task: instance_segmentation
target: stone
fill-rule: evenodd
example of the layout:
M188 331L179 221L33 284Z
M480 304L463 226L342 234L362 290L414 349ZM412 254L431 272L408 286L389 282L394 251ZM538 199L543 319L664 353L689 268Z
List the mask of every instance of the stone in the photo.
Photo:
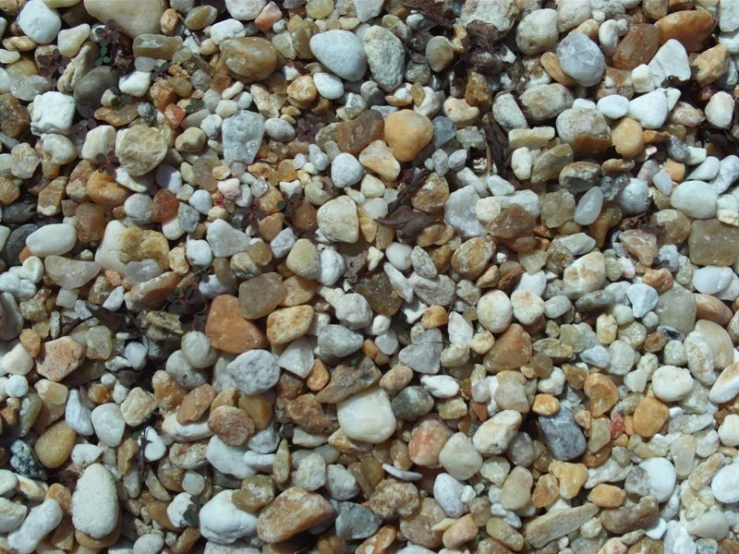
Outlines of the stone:
M693 378L688 369L666 365L658 368L652 376L652 386L655 396L661 400L667 402L673 402L681 400L689 395L693 387Z
M568 461L576 458L583 454L586 448L586 441L570 410L560 406L559 412L552 416L539 416L537 422L539 428L543 436L545 442L553 457L558 460Z
M548 543L578 530L582 525L596 514L598 510L597 506L589 503L578 507L553 510L546 514L538 517L531 521L526 525L524 534L527 541L533 546L537 548L543 547Z
M593 252L579 258L573 263L565 269L563 277L564 285L564 293L571 298L575 298L585 293L592 292L600 289L605 281L605 257L599 252Z
M295 306L274 311L268 316L267 323L267 337L271 345L278 345L287 344L305 335L308 331L314 316L314 308L311 306Z
M332 30L313 35L310 40L310 49L314 56L328 69L343 79L350 81L359 81L364 75L367 68L367 59L362 42L354 33L342 30Z
M41 354L37 361L36 371L45 378L55 382L60 382L79 367L84 362L86 347L69 337L62 337L43 344Z
M138 176L146 174L156 168L163 160L167 152L167 145L161 134L155 129L142 126L136 126L127 130L120 131L116 141L116 154L120 161L123 168L132 176Z
M37 547L46 536L59 526L63 517L63 513L62 509L57 501L51 498L46 498L42 503L31 509L20 527L10 533L7 538L9 548L20 554L31 554L37 551Z
M659 34L658 30L654 25L644 23L629 26L629 30L620 40L617 45L612 57L612 67L624 70L632 70L640 65L649 63L652 59L657 51L659 46Z
M45 225L29 235L26 239L26 246L32 254L41 257L64 254L68 252L75 246L77 239L77 234L73 225L63 223Z
M237 357L226 366L226 370L237 388L247 394L256 394L264 392L275 386L279 380L280 372L276 356L267 350L256 349L245 352Z
M331 167L331 177L335 186L339 188L344 188L358 183L362 178L364 173L362 165L354 156L348 153L340 153L333 161Z
M51 42L55 39L61 28L61 19L56 10L49 8L43 0L30 0L23 7L17 19L17 23L23 33L35 42L39 44L47 44Z
M686 215L693 218L704 219L708 219L716 216L718 196L708 184L700 181L686 181L677 186L672 193L670 200L672 207L679 210Z
M423 418L414 425L411 435L411 439L408 445L408 457L414 463L422 467L434 467L438 466L440 453L446 443L452 434L447 425L441 420L434 416L429 416Z
M411 162L431 140L434 132L434 127L430 120L425 116L409 110L401 110L389 114L386 120L384 129L385 135L385 140L396 159L401 162Z
M219 544L231 544L241 538L254 535L257 523L257 518L251 514L236 508L231 500L236 491L228 490L223 490L212 497L200 510L198 514L200 534L207 540Z
M166 3L162 0L155 0L143 10L122 0L84 0L84 7L87 13L103 24L112 19L119 25L126 34L133 38L146 33L157 33L161 31L160 20L166 8Z
M26 516L28 510L27 507L20 503L11 501L5 498L0 498L0 530L4 533L8 533L19 527L23 522Z
M309 492L297 487L292 487L282 493L266 508L260 513L257 523L257 533L260 539L269 544L282 542L314 526L324 522L335 514L333 507L319 494Z
M374 443L379 443L385 441L395 432L396 420L389 400L384 390L375 388L358 393L339 403L337 409L337 416L341 430L349 439Z
M489 371L495 373L518 368L530 361L533 351L531 337L519 324L512 324L495 342L492 348L485 357L484 362L485 368Z
M47 133L54 133L67 134L71 129L73 120L76 110L76 105L73 97L54 91L50 91L37 96L34 100L31 115L31 131L38 134Z
M709 394L709 399L713 402L719 404L729 402L739 394L739 364L731 364L723 370L711 388Z
M237 20L248 21L254 21L267 4L266 0L226 0L226 9L231 17Z
M492 455L498 455L504 452L512 440L522 421L521 414L512 410L504 410L483 423L478 429L472 439L473 444L480 454L487 456Z
M478 453L469 437L462 433L455 433L447 441L439 454L439 462L450 475L456 479L461 480L466 480L477 474L482 466L483 461L482 456Z
M686 10L672 13L658 20L655 25L659 32L660 42L664 43L671 39L679 41L685 48L688 53L700 50L704 41L713 29L715 22L713 17L709 12L701 10Z
M516 33L516 43L520 51L527 55L534 55L542 53L555 45L559 37L559 33L557 29L557 14L556 10L550 9L540 9L532 12L520 20Z
M654 397L645 397L637 406L634 414L633 421L634 431L639 435L646 438L652 437L660 431L669 418L669 408Z
M316 395L316 399L321 403L337 404L362 391L370 387L379 381L381 374L370 358L364 358L357 367L353 367L347 364L340 364L332 371L329 383Z
M347 196L340 196L327 202L320 207L317 213L317 218L319 230L330 240L337 242L356 243L359 237L359 219L357 213L356 205L352 199Z
M234 73L248 82L260 81L264 80L274 72L277 66L277 50L267 39L260 37L240 37L226 40L220 45L221 51L225 65Z
M265 132L265 118L260 114L243 110L237 114L227 118L223 122L221 129L224 160L228 165L234 162L241 162L245 164L253 163Z
M64 421L60 421L46 429L39 437L34 447L34 451L40 463L46 468L55 469L61 466L66 462L70 455L74 446L77 435Z
M385 91L390 92L397 88L402 83L405 66L405 50L402 41L385 27L375 25L369 28L363 35L364 50L373 80Z
M615 534L622 535L638 529L648 529L657 522L659 514L659 504L653 496L645 496L634 506L630 506L617 509L605 510L600 514L600 520L603 526L609 531Z
M582 86L593 86L599 82L605 69L605 63L603 55L598 46L585 35L577 32L570 32L559 44L557 48L557 54L563 71Z
M77 482L72 499L72 519L75 529L98 539L112 533L118 524L119 512L119 506L115 482L112 476L102 464L92 464L86 468L82 476Z

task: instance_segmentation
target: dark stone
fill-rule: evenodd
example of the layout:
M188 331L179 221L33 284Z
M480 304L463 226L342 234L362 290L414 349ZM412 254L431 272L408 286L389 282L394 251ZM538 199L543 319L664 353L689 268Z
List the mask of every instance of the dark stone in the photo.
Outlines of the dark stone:
M20 265L19 255L25 247L27 237L34 232L39 229L39 225L32 223L28 223L20 226L13 230L9 236L3 248L1 255L2 259L10 266Z
M337 536L342 539L349 540L365 539L373 535L377 530L381 522L380 518L367 508L359 504L347 502L343 502L339 504L338 513L335 523Z
M101 100L104 92L113 87L117 87L119 78L118 73L108 66L100 66L87 73L76 85L74 89L73 96L76 102L79 113L83 115L92 112L101 106Z
M10 448L12 455L10 460L10 464L13 469L20 474L33 479L46 479L46 473L43 468L36 459L30 446L25 442L21 440L16 440Z
M423 387L417 386L411 386L404 389L394 397L391 403L391 407L394 414L397 418L410 421L413 421L430 412L434 406L434 401L432 396Z
M37 201L29 199L21 199L16 202L8 206L3 209L2 220L4 224L13 224L24 223L33 217L36 212Z
M22 330L24 321L18 305L12 294L5 292L0 295L0 340L5 341L9 341L16 338Z
M575 421L573 415L567 408L561 407L559 412L553 416L540 416L537 423L546 444L554 458L558 460L567 461L577 458L584 453L587 445L584 435Z
M354 291L363 296L370 305L374 312L391 317L401 308L404 302L397 292L392 286L386 273L382 271L361 280L354 286Z

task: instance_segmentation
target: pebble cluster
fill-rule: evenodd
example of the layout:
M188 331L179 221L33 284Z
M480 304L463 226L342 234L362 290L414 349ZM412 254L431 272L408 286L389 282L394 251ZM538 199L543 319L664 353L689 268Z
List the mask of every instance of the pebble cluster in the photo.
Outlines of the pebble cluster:
M739 554L739 168L736 100L739 96L739 0L0 0L0 553L187 554L430 554Z

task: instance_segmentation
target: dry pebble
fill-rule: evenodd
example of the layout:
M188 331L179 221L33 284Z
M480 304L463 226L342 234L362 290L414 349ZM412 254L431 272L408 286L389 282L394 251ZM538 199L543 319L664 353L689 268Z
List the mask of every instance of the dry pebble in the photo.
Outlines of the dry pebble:
M118 0L0 0L0 424L0 550L21 554L36 552L376 553L701 554L738 552L739 330L739 166L736 117L739 4L734 0L560 0L555 3L518 1L246 0L150 0L145 7Z

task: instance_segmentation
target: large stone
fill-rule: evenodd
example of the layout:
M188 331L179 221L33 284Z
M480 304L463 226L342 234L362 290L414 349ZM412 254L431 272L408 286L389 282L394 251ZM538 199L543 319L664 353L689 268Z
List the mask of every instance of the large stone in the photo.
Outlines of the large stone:
M133 38L141 34L161 32L160 20L167 6L165 0L150 0L146 5L146 9L142 9L140 4L126 0L84 0L84 8L88 13L102 23L106 23L112 19L119 25L124 32Z
M267 543L277 543L285 541L301 532L324 522L334 515L334 510L330 503L320 495L297 487L292 487L278 496L271 505L264 509L259 516L257 523L257 533L260 539Z
M241 162L245 164L253 163L263 138L265 129L264 125L265 121L263 116L257 113L243 110L237 114L224 120L221 131L222 135L224 157L225 163Z

